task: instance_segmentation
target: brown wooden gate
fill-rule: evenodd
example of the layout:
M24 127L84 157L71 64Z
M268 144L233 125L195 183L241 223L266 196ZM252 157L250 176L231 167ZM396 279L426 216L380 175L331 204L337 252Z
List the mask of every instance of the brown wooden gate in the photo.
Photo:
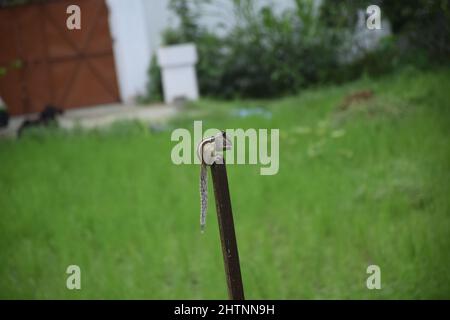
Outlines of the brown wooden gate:
M120 100L118 89L108 18L108 10L104 0L59 0L0 9L0 96L6 104L10 113L14 115L41 111L46 104L52 104L66 109L85 106L115 102ZM66 21L69 16L66 12L68 5L77 4L81 10L81 30L69 30L66 25Z

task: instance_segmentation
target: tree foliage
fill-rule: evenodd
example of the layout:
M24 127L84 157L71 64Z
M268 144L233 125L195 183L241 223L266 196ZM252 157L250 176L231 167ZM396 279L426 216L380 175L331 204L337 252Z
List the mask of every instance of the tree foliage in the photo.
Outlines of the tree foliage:
M365 73L377 75L389 72L404 61L449 60L449 33L448 26L449 8L448 1L414 0L406 2L375 0L370 3L380 5L383 18L387 18L392 25L393 35L381 42L377 49L344 65L341 60L343 43L348 41L355 28L358 10L364 10L368 6L367 1L358 0L348 1L324 0L319 8L314 0L295 0L295 6L278 14L270 5L256 8L254 0L234 0L235 23L226 35L218 36L200 24L203 1L172 0L169 6L179 19L179 26L167 29L163 34L164 44L192 42L197 45L200 59L197 69L201 94L225 98L242 97L272 97L296 92L308 86L332 82L341 82L356 78ZM210 3L215 0L205 1Z

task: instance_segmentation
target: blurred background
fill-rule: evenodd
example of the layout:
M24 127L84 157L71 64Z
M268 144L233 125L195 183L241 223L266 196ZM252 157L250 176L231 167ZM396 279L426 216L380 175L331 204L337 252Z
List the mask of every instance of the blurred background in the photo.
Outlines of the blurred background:
M225 299L227 294L214 202L210 201L206 234L199 234L198 165L173 165L171 132L178 127L193 131L193 121L202 119L204 128L280 129L280 172L274 176L259 176L259 165L231 165L227 167L246 298L253 299L450 299L450 148L448 140L450 133L450 2L442 0L387 1L269 0L128 0L41 0L0 0L0 298L45 299ZM68 290L66 284L68 265L80 266L82 290ZM369 290L366 285L368 265L378 265L381 270L381 290ZM367 9L373 4L380 9L379 25L372 29L375 12ZM77 5L80 12L68 10L70 5Z

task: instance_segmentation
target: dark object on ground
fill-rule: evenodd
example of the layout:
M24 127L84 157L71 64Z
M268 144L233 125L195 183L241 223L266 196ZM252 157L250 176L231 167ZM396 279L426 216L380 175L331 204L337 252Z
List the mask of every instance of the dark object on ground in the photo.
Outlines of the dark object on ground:
M359 91L352 94L346 96L343 101L338 107L338 110L344 111L348 109L352 104L357 103L358 103L372 99L374 94L372 90L362 90L364 91Z
M9 115L7 111L5 110L0 110L0 128L4 128L8 126L9 120Z
M33 127L46 126L57 123L56 122L57 116L63 114L63 110L52 105L47 105L44 109L39 115L37 119L26 119L21 125L18 131L18 137L20 137L25 129Z

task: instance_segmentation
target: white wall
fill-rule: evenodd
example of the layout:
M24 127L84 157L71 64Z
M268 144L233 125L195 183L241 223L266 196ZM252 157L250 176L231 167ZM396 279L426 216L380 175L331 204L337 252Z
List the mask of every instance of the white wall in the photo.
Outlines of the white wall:
M169 0L144 0L144 7L146 19L146 28L150 43L151 52L154 54L161 44L162 41L161 32L169 26L175 25L177 20L172 13L168 8Z
M135 97L140 94L144 94L147 81L147 72L151 57L151 51L150 40L147 27L145 6L144 4L145 0L107 0L108 7L110 12L109 20L111 33L113 40L113 46L120 93L122 100L126 103L132 102Z

